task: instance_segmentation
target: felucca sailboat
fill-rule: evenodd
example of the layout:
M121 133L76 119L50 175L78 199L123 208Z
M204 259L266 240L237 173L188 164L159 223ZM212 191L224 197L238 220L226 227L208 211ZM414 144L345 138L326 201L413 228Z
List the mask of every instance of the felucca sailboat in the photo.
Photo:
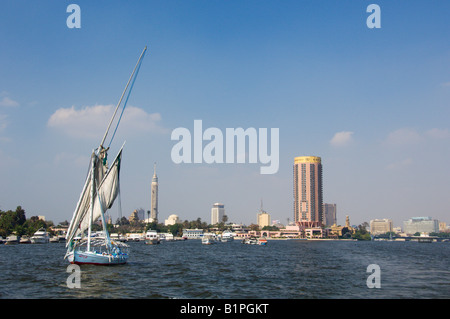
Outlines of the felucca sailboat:
M111 208L120 191L119 177L123 146L119 151L112 164L108 167L107 154L109 147L104 148L104 143L122 100L131 82L131 86L126 100L123 106L122 115L124 110L143 58L147 48L145 47L130 77L114 112L101 143L98 148L93 150L91 157L89 169L84 186L74 212L66 237L66 243L67 251L65 257L70 263L81 264L110 265L127 263L128 257L128 245L120 242L115 242L111 240L109 233L106 227L105 212ZM100 218L103 229L101 234L94 237L91 228L92 224ZM116 131L120 122L121 114L116 124ZM114 137L113 133L110 144Z

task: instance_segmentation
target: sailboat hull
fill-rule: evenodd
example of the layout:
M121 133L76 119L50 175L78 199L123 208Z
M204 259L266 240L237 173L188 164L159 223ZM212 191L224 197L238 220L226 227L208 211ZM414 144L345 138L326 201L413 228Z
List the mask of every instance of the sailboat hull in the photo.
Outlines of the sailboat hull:
M84 252L76 251L71 253L67 257L68 261L72 264L77 264L106 265L114 265L125 264L128 259L128 255L126 254L113 255L109 254L99 254L101 253L82 251Z

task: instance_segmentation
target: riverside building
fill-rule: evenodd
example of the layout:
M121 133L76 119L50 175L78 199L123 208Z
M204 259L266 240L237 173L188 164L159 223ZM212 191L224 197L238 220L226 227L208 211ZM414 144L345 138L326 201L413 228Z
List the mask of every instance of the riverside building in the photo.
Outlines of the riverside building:
M394 231L393 230L393 224L391 219L375 219L370 221L370 232L372 235L383 234Z
M412 235L418 232L421 233L427 233L438 232L439 230L439 221L435 220L430 217L413 217L407 221L404 221L404 233L409 234L407 235Z
M324 203L323 206L323 224L327 226L331 226L337 223L337 213L336 204L332 204Z
M219 223L223 221L223 218L225 214L224 204L219 203L215 203L212 208L211 211L211 225L214 225Z
M323 222L323 201L322 178L322 166L320 157L312 156L295 157L293 169L294 189L294 223L303 227L320 227Z

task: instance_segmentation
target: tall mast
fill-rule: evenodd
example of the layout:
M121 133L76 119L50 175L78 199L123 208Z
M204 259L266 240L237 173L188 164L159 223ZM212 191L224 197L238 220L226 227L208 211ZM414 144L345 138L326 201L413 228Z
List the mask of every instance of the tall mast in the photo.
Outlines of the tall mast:
M124 90L118 103L116 107L113 115L108 126L104 136L101 143L100 144L100 149L102 148L108 133L111 125L114 119L118 109L126 92L131 81L139 64L145 53L147 49L147 46L145 46L145 47L139 58L139 59L130 77Z

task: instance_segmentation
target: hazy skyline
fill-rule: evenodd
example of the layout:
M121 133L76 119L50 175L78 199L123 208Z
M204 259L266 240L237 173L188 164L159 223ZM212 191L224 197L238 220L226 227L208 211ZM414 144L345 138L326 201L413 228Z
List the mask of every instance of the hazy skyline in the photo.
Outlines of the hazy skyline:
M68 2L40 1L5 1L0 12L0 133L0 210L7 210L22 206L28 216L43 215L57 223L71 218L87 172L91 151L98 146L116 104L141 51L147 45L148 49L122 121L110 151L111 159L125 141L121 174L122 215L128 217L134 209L150 210L150 197L153 163L157 162L159 195L158 208L161 222L173 213L185 220L201 219L209 223L212 204L223 203L230 222L255 223L262 198L266 212L282 223L293 219L293 166L295 157L311 155L323 158L323 203L336 203L338 223L343 224L348 214L353 225L379 218L391 218L396 228L412 216L429 216L449 223L450 161L450 52L448 16L450 3L422 1L199 1L75 1L81 9L81 29L69 29L66 24ZM279 171L271 175L260 175L260 164L175 164L171 158L171 132L181 126L193 131L195 120L202 120L204 128L279 128ZM366 7L373 2L381 7L381 29L368 29ZM115 221L117 207L109 210Z

